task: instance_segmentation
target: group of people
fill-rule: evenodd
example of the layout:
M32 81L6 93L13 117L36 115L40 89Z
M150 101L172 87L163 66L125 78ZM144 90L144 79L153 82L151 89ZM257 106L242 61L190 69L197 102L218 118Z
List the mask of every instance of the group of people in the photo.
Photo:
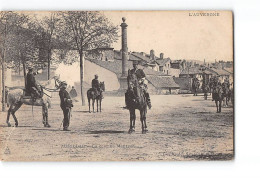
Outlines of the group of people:
M232 83L231 85L228 78L225 78L223 83L220 82L218 77L216 76L212 76L214 77L210 78L209 82L207 83L203 80L202 88L204 95L204 99L207 100L207 94L210 92L212 92L212 102L214 99L214 95L215 91L220 91L223 95L228 96L232 91Z
M230 93L232 89L232 83L231 85L228 78L225 78L223 83L220 82L218 77L216 76L214 76L210 78L209 82L205 82L207 81L204 79L203 79L201 88L204 94L204 99L207 100L208 94L209 93L214 93L214 91L221 91L221 93L226 94ZM196 83L199 83L199 80L195 77L194 77L192 83L193 81L192 87L193 85L194 87ZM194 91L195 87L193 89ZM214 98L214 96L212 96L213 98Z
M72 99L78 96L75 88L72 85L72 88L70 92L67 91L67 85L66 81L62 81L60 84L60 89L59 93L60 101L60 106L63 112L64 117L63 122L63 129L64 131L68 131L69 125L70 123L71 109L73 105ZM26 77L25 96L31 96L31 97L34 102L37 98L41 98L43 96L43 92L42 88L37 82L35 78L36 73L38 72L34 72L32 67L28 67L28 72ZM133 69L130 70L130 73L134 73L136 75L138 82L144 93L147 102L147 106L151 109L151 102L150 97L148 92L147 81L145 78L146 76L143 70L138 68L138 63L134 62L133 65ZM92 81L92 89L96 94L97 96L100 92L100 85L97 73ZM128 108L127 105L126 108Z

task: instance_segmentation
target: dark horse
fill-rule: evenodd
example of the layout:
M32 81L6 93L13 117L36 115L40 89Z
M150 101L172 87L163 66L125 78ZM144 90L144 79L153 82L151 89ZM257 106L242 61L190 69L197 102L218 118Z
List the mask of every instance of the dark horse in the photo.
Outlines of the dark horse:
M224 96L222 86L221 84L215 84L213 87L212 95L212 99L216 101L215 102L217 109L217 113L220 113L221 111L221 107Z
M97 112L101 112L101 105L103 97L103 91L105 91L105 84L104 82L100 82L99 84L100 88L101 89L96 92L93 88L91 88L87 91L87 95L89 108L89 113L91 113L90 106L90 100L92 100L92 103L93 113L95 112L94 110L95 100L96 102L97 108Z
M130 73L130 71L128 71L128 75L127 79L128 85L128 89L126 93L126 101L127 107L130 113L130 128L128 132L129 134L133 132L135 132L135 124L136 116L135 111L137 108L140 112L140 118L142 125L142 133L145 134L148 130L147 131L146 118L147 108L147 104L143 89L141 87L138 82L138 80L135 73Z
M192 96L197 96L198 91L200 86L200 81L199 83L198 78L197 80L196 78L192 80L192 88L194 95Z

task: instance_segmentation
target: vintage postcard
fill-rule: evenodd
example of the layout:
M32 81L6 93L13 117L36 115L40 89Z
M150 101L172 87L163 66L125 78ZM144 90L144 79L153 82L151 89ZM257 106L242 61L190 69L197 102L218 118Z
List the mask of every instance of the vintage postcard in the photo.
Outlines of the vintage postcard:
M233 11L48 11L0 11L1 98L0 125L0 160L5 161L180 161L203 160L232 160L234 156L234 74L233 43Z

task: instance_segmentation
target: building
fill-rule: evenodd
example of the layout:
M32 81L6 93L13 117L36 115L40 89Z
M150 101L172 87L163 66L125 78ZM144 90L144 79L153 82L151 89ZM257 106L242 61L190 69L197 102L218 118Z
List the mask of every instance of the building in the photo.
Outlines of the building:
M120 59L114 58L114 60L107 61L101 60L97 60L101 58L93 59L91 59L85 58L84 69L84 81L86 81L86 83L90 84L95 74L98 74L99 76L100 81L105 81L106 91L116 91L120 90L120 79L122 75L122 60ZM152 94L173 94L178 93L179 87L179 85L175 83L175 82L172 77L161 72L156 71L148 67L144 66L142 66L143 69L146 75L146 79L148 80L148 91ZM136 60L135 56L132 56L132 54L129 54L129 59L126 63L127 69L132 69L133 67L133 61ZM114 51L115 55L113 56L118 57L118 51Z

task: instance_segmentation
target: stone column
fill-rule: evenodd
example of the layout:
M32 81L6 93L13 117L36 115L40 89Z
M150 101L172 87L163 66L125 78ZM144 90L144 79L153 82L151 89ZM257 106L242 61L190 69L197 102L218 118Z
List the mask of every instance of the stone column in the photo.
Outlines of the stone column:
M125 22L126 18L124 16L122 19L123 23L121 23L121 26L120 24L122 31L122 77L126 77L128 72L127 65L128 48L127 45L127 26L128 26Z

